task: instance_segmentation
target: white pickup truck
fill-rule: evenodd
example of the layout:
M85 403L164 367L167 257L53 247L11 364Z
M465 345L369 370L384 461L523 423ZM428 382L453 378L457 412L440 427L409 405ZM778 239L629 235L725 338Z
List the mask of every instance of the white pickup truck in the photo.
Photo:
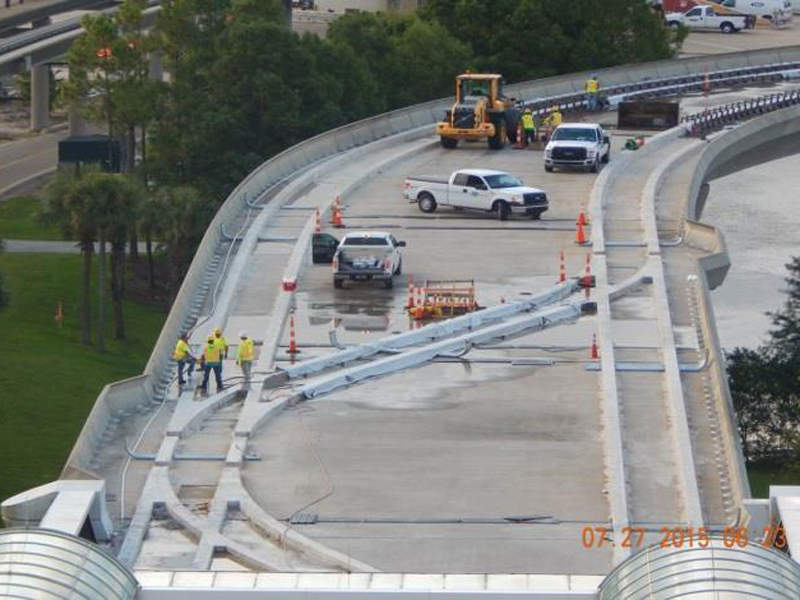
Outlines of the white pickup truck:
M733 33L752 26L747 16L743 15L717 13L712 6L697 6L683 13L667 13L665 17L666 23L673 28L681 24L691 29L716 30L726 33Z
M549 172L553 171L554 167L576 167L586 169L593 172L599 172L601 162L606 163L610 160L610 138L599 124L587 123L562 123L554 131L545 149L544 158L545 170Z
M404 196L408 201L417 203L421 212L432 213L439 206L451 206L457 209L472 209L495 213L500 220L506 220L511 213L524 213L536 220L550 207L546 194L542 189L524 186L522 181L507 172L487 169L464 169L453 172L448 179L436 177L410 177L405 180Z
M379 231L349 232L340 242L332 260L334 288L342 288L345 280L356 281L378 280L383 281L385 287L389 289L393 287L393 276L401 274L402 270L402 257L400 249L406 245L404 241L397 241L390 233Z

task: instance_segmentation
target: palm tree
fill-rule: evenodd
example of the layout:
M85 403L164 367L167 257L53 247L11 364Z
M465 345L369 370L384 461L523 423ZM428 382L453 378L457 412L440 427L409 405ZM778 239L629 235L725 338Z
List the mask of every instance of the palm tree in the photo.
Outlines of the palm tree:
M90 287L96 228L93 220L77 190L80 180L75 174L67 172L59 172L47 185L44 190L41 217L44 222L60 225L64 239L77 239L83 259L81 306L80 316L81 330L81 340L84 345L91 345L91 334Z
M141 233L144 235L145 239L148 270L148 285L150 290L154 290L156 286L155 269L153 255L153 238L160 235L163 230L166 229L167 207L163 194L153 193L149 193L143 199L139 207L138 222Z

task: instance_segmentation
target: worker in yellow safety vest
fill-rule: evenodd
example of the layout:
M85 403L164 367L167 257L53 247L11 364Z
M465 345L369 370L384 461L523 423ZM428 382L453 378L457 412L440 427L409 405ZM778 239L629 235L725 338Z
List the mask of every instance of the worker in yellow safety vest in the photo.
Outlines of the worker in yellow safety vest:
M215 327L213 331L217 344L219 345L222 352L222 357L227 360L228 354L228 344L224 336L222 331L220 327Z
M214 371L215 378L218 394L223 388L221 371L222 365L222 351L215 334L209 334L203 350L203 354L201 359L204 372L203 382L200 387L203 393L207 393L207 389L210 372Z
M530 108L525 108L521 120L524 138L523 139L526 146L531 142L535 142L536 138L535 122Z
M179 385L185 385L184 373L184 369L187 364L189 365L187 375L190 380L197 360L192 356L188 342L188 336L184 332L180 337L176 344L172 357L178 363L178 377Z
M241 368L244 378L244 388L246 391L249 387L251 377L252 365L254 358L254 343L252 339L247 336L246 332L239 332L240 343L237 350L236 361L237 365Z
M598 106L598 96L600 84L599 83L596 75L592 75L591 79L587 80L585 84L585 89L587 96L587 106L588 110L594 112Z
M547 139L549 139L550 135L555 128L559 126L562 122L562 114L557 106L551 106L548 110L548 116L544 120L545 125L547 132Z

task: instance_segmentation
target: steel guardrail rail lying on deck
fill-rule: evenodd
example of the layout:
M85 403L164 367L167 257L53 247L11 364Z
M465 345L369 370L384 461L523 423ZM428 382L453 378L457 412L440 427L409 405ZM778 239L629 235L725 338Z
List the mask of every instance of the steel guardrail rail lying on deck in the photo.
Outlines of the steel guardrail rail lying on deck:
M175 339L193 324L193 313L209 289L201 290L203 281L213 269L214 262L225 242L222 233L223 229L232 230L233 225L249 209L248 201L258 197L273 184L291 177L306 166L319 162L352 148L416 128L435 124L453 101L447 97L378 115L325 132L300 143L271 158L255 169L232 191L215 215L197 250L146 366L142 383L151 399L157 402L162 400L174 365L171 354ZM800 45L786 48L762 50L677 60L668 60L596 70L605 90L638 84L647 85L657 81L756 67L777 70L786 69L800 61ZM547 99L567 95L580 95L589 73L584 72L510 85L506 88L508 94L548 103ZM113 405L117 415L133 409L140 403L140 397L121 392L117 394L109 393L99 400ZM91 432L89 445L100 444L94 433L106 429L107 423L91 423L87 421L81 434ZM72 453L66 468L89 469L84 459L86 452ZM99 418L105 420L113 411L95 411Z

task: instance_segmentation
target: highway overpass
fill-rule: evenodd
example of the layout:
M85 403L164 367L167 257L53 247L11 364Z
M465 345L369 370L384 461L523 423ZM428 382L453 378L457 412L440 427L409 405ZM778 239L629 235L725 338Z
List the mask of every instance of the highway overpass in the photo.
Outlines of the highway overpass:
M699 222L709 181L731 170L796 151L800 108L763 103L749 115L724 114L733 127L709 127L705 139L688 135L684 126L651 137L639 151L622 150L628 134L613 135L612 160L599 174L543 171L541 151L505 149L496 153L470 143L455 150L440 149L430 127L448 103L445 99L375 117L312 138L266 162L235 189L210 224L143 375L107 386L99 397L59 480L3 502L3 517L12 525L37 526L94 537L111 553L138 578L140 598L218 597L432 597L521 594L527 598L649 598L694 590L703 597L797 598L800 593L796 546L800 541L793 506L799 490L773 488L772 499L752 500L744 470L708 290L722 283L728 265L723 236L712 225ZM777 92L793 92L799 47L608 69L599 77L623 94L683 92L685 113ZM401 198L405 175L446 173L458 167L501 167L548 191L551 207L542 220L499 221L468 212L423 213ZM336 196L343 201L346 230L386 230L406 242L402 277L392 291L359 285L334 290L330 267L308 261L316 209L330 234L329 210ZM212 326L223 326L231 342L244 329L257 340L256 386L244 391L231 360L224 365L229 388L207 398L177 388L169 357L178 333L190 330L197 349ZM474 279L481 306L473 321L449 332L409 320L405 308L408 280ZM536 106L577 103L585 73L516 85L513 93ZM557 283L562 249L570 277L583 275L588 262L598 285L588 293L597 313L581 310L588 300L572 282ZM761 547L764 528L782 523L788 538L788 554ZM581 204L589 206L590 245L575 245L575 219ZM36 548L50 541L11 539L19 564L29 553L49 562ZM291 314L302 353L293 362L287 352ZM697 98L707 72L719 96ZM701 546L700 531L720 538ZM600 358L590 356L593 336Z

